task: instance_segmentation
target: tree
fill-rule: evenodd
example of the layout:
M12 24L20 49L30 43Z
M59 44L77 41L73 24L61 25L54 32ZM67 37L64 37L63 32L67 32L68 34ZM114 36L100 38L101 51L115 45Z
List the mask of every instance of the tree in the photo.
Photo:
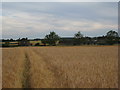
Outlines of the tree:
M14 41L11 37L10 41Z
M113 38L119 37L118 33L116 31L110 30L109 33L108 31L106 36L109 37L115 37Z
M119 39L119 36L117 32L112 30L111 30L107 32L106 36L106 40L107 44L114 45L112 44L117 44Z
M54 45L52 46L56 45L60 38L54 31L52 32L49 33L51 34L46 35L44 39L43 41L42 39L42 43L52 45Z
M82 35L80 31L78 31L74 36L74 45L79 45L83 43L83 38L84 40L83 35L83 33Z
M83 37L83 33L82 35L80 31L78 31L75 35L74 37L77 39L79 39Z

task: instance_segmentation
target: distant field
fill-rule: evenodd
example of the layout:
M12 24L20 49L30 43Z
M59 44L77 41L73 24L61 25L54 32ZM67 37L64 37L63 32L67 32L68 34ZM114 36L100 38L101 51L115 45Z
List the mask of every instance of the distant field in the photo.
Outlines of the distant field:
M34 45L38 43L41 44L41 43L40 39L39 41L30 41L31 44Z
M40 40L36 41L30 40L30 42L33 46L38 43L42 45L42 42ZM10 43L9 41L9 46L18 46L18 41L11 41ZM6 43L4 42L0 42L0 45L4 45Z
M3 48L2 51L3 55L2 56L2 62L3 74L2 87L5 88L56 88L117 88L118 86L118 47L116 46L83 46L65 47L60 46L62 47L27 47L7 48Z

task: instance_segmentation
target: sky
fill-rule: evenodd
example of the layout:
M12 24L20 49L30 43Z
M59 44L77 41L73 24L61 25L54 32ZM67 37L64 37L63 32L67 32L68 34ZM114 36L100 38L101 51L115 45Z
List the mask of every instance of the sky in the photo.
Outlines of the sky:
M14 38L14 39L26 37L31 38L44 38L45 35L52 31L55 31L59 36L64 37L73 37L75 33L77 33L79 30L85 36L90 36L90 37L106 35L106 34L109 30L113 30L118 31L118 3L116 2L2 2L2 7L0 7L0 11L2 11L2 14L0 14L0 17L2 17L2 38L6 38L4 39L10 38Z

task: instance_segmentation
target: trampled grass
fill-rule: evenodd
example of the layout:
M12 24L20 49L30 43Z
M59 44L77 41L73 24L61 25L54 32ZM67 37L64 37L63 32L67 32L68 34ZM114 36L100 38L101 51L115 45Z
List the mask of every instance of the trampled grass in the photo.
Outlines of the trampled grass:
M2 69L3 67L3 78L2 82L3 84L3 88L8 88L12 87L13 88L17 87L21 88L25 87L25 88L29 87L30 88L117 88L118 86L118 47L116 46L77 46L75 47L26 47L10 48L6 48L2 49L3 54L2 56L3 64Z

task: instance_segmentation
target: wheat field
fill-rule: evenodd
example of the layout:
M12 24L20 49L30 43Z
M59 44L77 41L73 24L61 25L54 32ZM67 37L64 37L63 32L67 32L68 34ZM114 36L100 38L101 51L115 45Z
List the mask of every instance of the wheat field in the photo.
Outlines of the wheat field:
M2 51L2 87L5 88L117 88L118 86L118 47L116 46L73 46L65 47L67 46L62 47L58 46L56 47L27 47L7 48L3 48Z

